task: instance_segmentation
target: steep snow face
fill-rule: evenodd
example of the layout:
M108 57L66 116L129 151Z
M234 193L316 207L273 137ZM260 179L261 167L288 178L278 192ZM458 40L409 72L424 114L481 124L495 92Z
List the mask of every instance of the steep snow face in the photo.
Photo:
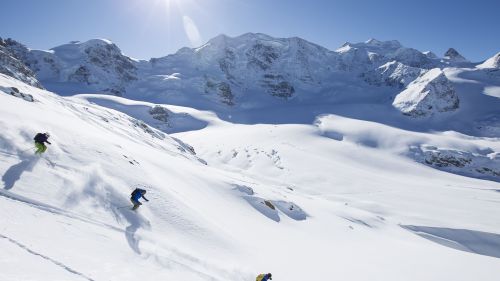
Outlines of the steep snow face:
M62 83L75 84L75 88L88 88L96 91L109 93L117 95L122 95L125 91L125 87L133 81L137 80L137 68L134 61L128 57L123 55L118 47L107 40L101 39L96 39L81 43L79 42L74 42L53 48L51 51L42 51L34 50L30 52L31 57L28 61L28 65L34 70L43 82L51 88L52 84Z
M424 68L428 67L432 63L431 62L428 57L419 51L415 49L409 48L399 48L397 51L392 54L392 58L403 63L413 67L419 67Z
M394 106L400 110L403 114L415 117L428 117L438 113L449 112L456 110L459 106L459 100L452 85L445 75L441 70L436 68L429 71L414 81L403 91L397 95L393 103Z
M24 62L27 57L28 49L23 45L11 39L4 40L0 37L0 73L13 77L19 80L31 85L40 88L44 88L40 83L35 76L35 74Z
M481 64L478 65L477 68L490 69L496 69L500 68L500 52L498 53Z

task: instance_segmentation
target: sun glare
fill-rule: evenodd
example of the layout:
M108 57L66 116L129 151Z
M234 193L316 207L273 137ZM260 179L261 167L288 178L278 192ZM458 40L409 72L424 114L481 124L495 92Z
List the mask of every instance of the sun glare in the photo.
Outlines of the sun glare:
M202 41L202 37L200 33L199 29L193 17L188 14L188 11L197 3L193 2L196 0L156 0L156 7L161 6L165 10L166 16L169 20L178 16L182 21L183 32L189 41L192 47L197 47L201 45ZM170 33L173 30L169 30Z

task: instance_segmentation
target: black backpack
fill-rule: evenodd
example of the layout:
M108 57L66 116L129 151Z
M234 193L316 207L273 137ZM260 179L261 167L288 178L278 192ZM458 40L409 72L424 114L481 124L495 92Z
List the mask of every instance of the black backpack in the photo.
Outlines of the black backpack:
M43 142L41 141L44 137L45 136L41 133L37 133L35 137L34 136L34 141L39 142Z

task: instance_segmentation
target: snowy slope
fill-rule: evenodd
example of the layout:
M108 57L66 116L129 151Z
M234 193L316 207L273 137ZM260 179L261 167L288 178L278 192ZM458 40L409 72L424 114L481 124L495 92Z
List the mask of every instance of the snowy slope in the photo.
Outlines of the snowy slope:
M397 95L394 100L393 105L403 112L403 114L416 117L423 117L439 113L450 112L459 109L459 99L451 83L440 69L436 68L431 70L430 70L409 84L406 89Z
M34 102L0 92L1 121L0 158L3 186L0 192L0 210L3 214L0 241L1 280L253 280L258 273L273 272L274 280L337 279L362 280L495 280L500 273L500 225L498 221L499 183L464 177L428 167L407 156L408 144L472 150L487 155L500 151L498 140L485 138L472 139L464 135L407 131L378 123L330 114L320 116L314 124L240 124L222 120L213 112L160 104L170 116L186 118L202 126L179 126L173 137L145 124L157 122L148 113L156 104L90 95L63 98L0 74L1 89L14 87L34 97ZM50 131L52 144L42 158L35 157L30 150L33 134L39 131ZM128 196L135 185L145 186L149 200L136 213L120 207L128 205ZM176 127L175 122L169 127L160 127L164 132Z
M497 68L496 69L500 68L500 53L497 53L497 54L487 60L481 64L476 67L480 68L484 68L488 69L489 68L493 69Z

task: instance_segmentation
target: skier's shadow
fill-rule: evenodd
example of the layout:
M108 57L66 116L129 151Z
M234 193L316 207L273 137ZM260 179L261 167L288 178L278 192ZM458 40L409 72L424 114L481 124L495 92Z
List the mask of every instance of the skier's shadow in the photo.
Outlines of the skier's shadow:
M2 179L4 183L4 189L9 190L13 188L16 182L20 179L22 174L26 171L31 172L36 164L39 160L41 158L37 157L28 157L30 158L21 159L23 160L19 163L14 165L7 169L7 171L3 174Z
M124 200L123 195L115 189L108 183L102 177L99 170L94 171L92 169L86 172L88 179L87 181L83 183L83 190L79 191L75 191L68 195L65 204L68 208L72 206L80 204L83 198L92 198L99 206L105 206L105 209L111 213L117 223L127 225L123 231L127 242L130 248L136 253L140 255L141 253L139 246L141 240L137 233L138 230L143 229L147 230L151 228L150 222L138 213L131 210L132 206L131 202L127 200ZM119 207L109 204L111 202L126 202L130 205Z
M149 223L138 214L130 209L126 208L127 209L119 209L121 215L129 224L125 229L125 234L127 242L130 248L137 254L141 254L139 246L140 239L137 238L136 233L140 228L150 228Z

